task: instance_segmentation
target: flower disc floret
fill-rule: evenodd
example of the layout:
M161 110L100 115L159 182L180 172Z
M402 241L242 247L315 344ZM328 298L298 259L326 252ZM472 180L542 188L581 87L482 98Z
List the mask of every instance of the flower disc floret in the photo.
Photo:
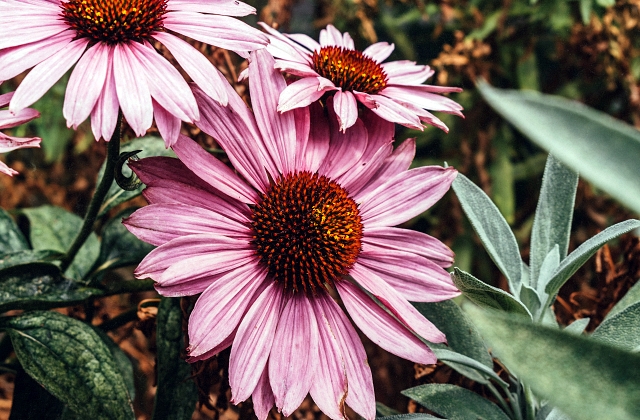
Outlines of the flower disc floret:
M318 51L314 51L312 58L315 70L319 75L332 81L335 85L340 87L346 91L356 91L371 94L376 94L385 88L387 83L387 75L379 64L359 51L335 46L325 46Z
M78 38L88 38L94 42L102 42L113 45L130 41L140 42L151 37L151 33L163 30L163 19L167 5L167 0L70 0L61 3L63 20L73 29L77 32Z
M285 176L271 186L258 204L254 206L252 224L254 234L252 242L272 278L283 285L285 289L315 295L318 288L325 289L346 274L356 261L361 249L362 225L357 204L340 185L326 177L306 171Z

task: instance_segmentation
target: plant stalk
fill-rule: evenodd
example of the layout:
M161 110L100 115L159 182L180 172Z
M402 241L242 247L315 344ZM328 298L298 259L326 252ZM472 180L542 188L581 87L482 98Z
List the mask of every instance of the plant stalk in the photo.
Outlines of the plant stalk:
M118 114L116 128L110 140L107 144L107 152L105 170L99 184L96 189L90 203L81 228L69 249L65 255L61 260L61 271L64 273L72 263L78 252L91 233L99 211L100 207L114 180L115 175L116 163L119 157L121 135L122 133L122 111L120 110Z

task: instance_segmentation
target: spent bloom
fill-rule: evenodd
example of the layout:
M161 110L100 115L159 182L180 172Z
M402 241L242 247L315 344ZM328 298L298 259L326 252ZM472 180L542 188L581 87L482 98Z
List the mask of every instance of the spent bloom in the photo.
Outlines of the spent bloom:
M278 110L282 112L307 105L319 99L327 92L333 92L333 105L343 131L354 124L358 116L358 101L383 119L412 128L423 130L423 122L448 131L447 125L427 110L443 112L462 116L462 107L454 101L438 94L450 92L460 92L461 88L426 85L422 84L435 73L429 66L418 65L414 62L405 60L382 63L394 51L394 45L383 42L376 43L361 51L355 49L354 42L348 33L342 34L331 24L320 32L320 43L303 34L282 34L265 24L260 23L269 35L270 43L266 48L276 59L276 69L300 77L280 94Z
M226 90L222 86L228 83L204 55L174 34L183 35L199 41L241 53L264 47L268 41L260 31L230 16L243 16L255 12L254 8L234 0L0 0L0 81L9 79L33 67L17 89L10 105L10 111L17 112L34 103L76 63L66 89L63 112L69 126L76 127L90 115L93 133L97 139L109 140L114 132L119 108L136 134L140 137L151 126L154 115L161 134L169 146L177 139L181 121L193 122L199 118L197 103L187 83L176 68L153 48L156 41L164 45L183 69L202 90L222 104L227 104Z
M444 334L421 315L408 301L440 301L459 295L445 268L452 264L453 253L437 239L422 233L395 227L426 210L445 194L457 173L454 169L434 166L408 169L415 153L415 141L407 140L394 150L392 143L394 125L371 114L365 125L360 119L344 134L324 116L323 110L305 108L283 113L276 112L278 97L287 84L265 49L252 52L249 74L252 113L229 86L229 107L220 106L197 87L193 88L203 116L197 125L216 139L226 152L235 172L182 134L173 148L179 159L156 157L130 163L146 187L144 194L149 203L123 222L139 238L157 246L136 268L136 277L155 279L158 292L166 296L200 295L191 313L188 328L190 361L206 359L231 346L229 377L233 403L252 397L258 419L265 419L273 404L288 417L308 394L331 419L344 418L344 403L369 420L375 418L375 402L371 372L358 334L333 296L339 296L354 323L378 345L402 357L420 363L435 363L435 356L419 336L432 342L445 342Z
M40 116L39 112L31 108L27 108L15 113L8 110L0 110L0 129L11 128L23 124ZM0 153L4 153L22 148L29 148L40 147L41 139L36 137L30 138L19 138L6 135L0 131ZM4 163L0 161L0 172L12 176L19 173ZM14 92L4 94L0 95L0 108L6 107L14 94Z

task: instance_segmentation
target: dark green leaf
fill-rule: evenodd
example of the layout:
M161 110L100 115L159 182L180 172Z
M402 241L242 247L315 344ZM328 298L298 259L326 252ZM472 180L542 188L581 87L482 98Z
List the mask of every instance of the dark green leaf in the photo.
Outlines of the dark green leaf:
M23 251L18 251L3 255L0 259L0 270L2 270L13 266L31 263L34 262L49 262L60 258L63 254L57 251L49 250L41 250L37 251L31 250L25 250Z
M560 261L567 255L575 197L578 180L578 175L549 154L547 161L542 183L542 187L536 210L531 236L530 267L531 273L530 278L532 287L538 290L537 283L538 277L542 263L554 246L558 244Z
M131 208L124 210L107 222L103 230L99 261L101 269L110 268L110 269L130 265L136 265L155 247L140 240L128 231L122 223L122 219L131 215L135 209Z
M132 363L130 359L114 341L104 332L98 328L94 327L93 329L102 340L111 353L113 359L121 374L131 399L135 399L135 383Z
M64 405L61 401L51 394L33 379L20 367L16 373L14 385L12 406L11 407L10 420L29 420L52 419L58 419L62 413Z
M154 156L175 156L172 150L166 148L162 139L158 137L149 136L147 137L137 138L125 144L121 147L121 152L128 152L138 150L142 150L136 155L139 158ZM126 191L121 188L114 182L111 186L100 209L99 216L106 214L110 209L135 197L141 194L144 188L144 184L132 191ZM132 172L126 163L121 170L125 176L129 176ZM98 174L98 180L101 180L104 170L104 163Z
M468 299L481 306L514 313L525 314L531 317L531 315L525 306L508 293L498 288L489 285L481 281L470 274L460 270L454 267L454 273L452 277L455 284L458 288Z
M376 402L376 416L377 418L387 416L392 416L396 415L401 413L400 412L385 405L379 402Z
M636 349L640 346L640 303L636 303L611 316L607 316L604 320L593 333L592 337L597 339L630 351Z
M508 224L495 205L483 191L462 174L458 174L452 185L465 213L490 256L500 270L507 277L512 293L519 293L521 278L521 259L516 240Z
M3 327L7 329L19 360L27 373L54 395L77 413L82 413L86 418L101 419L134 419L133 408L122 377L114 361L110 351L91 327L79 321L55 312L34 311L12 318L3 320Z
M505 118L529 138L552 154L559 160L598 187L604 190L634 210L640 213L640 174L637 169L640 158L640 132L635 128L600 112L587 107L579 103L555 96L531 92L495 89L485 83L480 82L478 87L485 100Z
M446 384L429 384L412 388L402 391L403 394L409 397L428 409L451 420L467 420L471 419L494 420L509 420L509 418L500 408L490 401L471 391L454 385Z
M76 215L72 214L61 208L52 206L40 206L42 207L25 209L20 211L30 220L30 240L34 250L55 250L63 253L67 251L82 226L82 219ZM69 269L65 272L66 276L78 280L85 278L98 256L99 250L99 241L96 235L92 233L79 251Z
M15 266L0 270L0 313L13 309L46 309L77 304L93 295L102 295L101 290L81 287L74 281L62 276L58 267L54 264L37 262L28 264Z
M5 254L29 249L29 244L10 215L5 210L0 208L0 256Z
M545 399L572 418L584 420L628 420L640 418L640 366L640 355L623 350L582 335L571 334L561 330L532 323L525 318L493 311L483 310L472 305L463 307L469 313L494 353L512 374L516 375L524 384L529 385L540 398Z
M447 339L448 349L467 356L481 363L490 368L493 368L493 361L481 337L473 325L459 307L452 299L447 301L428 303L413 303L420 313L428 319L441 331L446 335Z
M153 416L153 420L187 420L191 419L197 400L197 391L194 382L191 378L191 367L183 360L183 352L185 348L184 339L182 332L182 315L179 298L163 298L158 309L157 326L157 377L158 386L156 394Z
M549 296L555 296L563 284L605 243L623 234L640 227L640 221L632 219L617 224L606 229L586 241L573 251L567 258L562 261L549 282L545 290Z

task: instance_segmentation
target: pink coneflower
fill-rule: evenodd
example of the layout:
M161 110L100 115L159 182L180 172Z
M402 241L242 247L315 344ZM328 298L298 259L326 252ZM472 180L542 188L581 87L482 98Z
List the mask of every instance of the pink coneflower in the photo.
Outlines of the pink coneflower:
M342 132L354 124L358 116L357 102L361 103L383 119L412 128L423 130L423 122L448 132L447 126L427 110L438 111L462 116L462 107L451 99L438 95L447 92L460 92L461 88L422 85L435 72L428 66L417 65L411 61L395 61L382 63L394 51L394 45L383 42L376 43L361 51L355 49L354 42L348 33L343 34L330 24L320 32L320 43L303 34L284 35L265 24L259 23L269 33L270 43L268 50L276 59L276 68L300 78L287 87L280 96L278 110L284 112L295 108L304 107L319 99L327 92L334 92L334 106Z
M27 108L15 113L8 110L0 110L0 129L12 128L30 121L40 116L39 112L31 108ZM4 153L18 149L40 147L41 139L36 137L28 138L21 138L9 136L0 132L0 153ZM9 103L15 92L0 95L0 108L6 107ZM4 163L0 161L0 172L12 176L19 173Z
M255 12L254 8L234 0L0 0L0 80L7 80L34 66L17 89L9 109L16 112L34 103L76 63L67 87L63 110L68 126L76 127L90 115L95 138L109 140L114 132L119 108L136 134L141 137L151 125L154 115L161 134L169 146L177 139L181 121L193 122L199 118L198 106L187 83L176 69L151 46L156 40L165 46L184 70L202 90L223 105L227 103L226 91L222 86L228 83L206 57L173 33L181 34L202 42L243 53L265 46L267 42L266 36L256 29L230 16L243 16Z
M392 149L393 125L374 116L366 125L360 119L344 135L320 113L309 113L308 108L277 114L277 98L286 85L283 77L274 69L274 60L264 49L252 53L249 69L250 91L254 114L229 87L229 107L222 107L197 88L193 89L203 114L198 127L213 136L225 150L235 172L183 135L173 147L180 160L160 157L143 159L130 164L147 187L144 193L149 203L123 222L139 238L157 246L136 268L136 277L155 279L158 292L166 296L200 295L189 318L189 361L205 360L231 345L229 379L234 403L252 397L257 417L264 420L274 404L288 417L308 394L330 418L344 418L344 403L369 420L376 416L371 372L359 336L334 298L339 296L355 324L378 345L399 356L420 363L435 363L435 356L419 336L432 342L444 342L446 337L408 302L413 301L441 301L460 294L443 268L452 265L453 253L438 240L423 233L393 227L423 212L443 196L458 173L453 169L434 166L408 170L415 152L415 144L411 139Z

